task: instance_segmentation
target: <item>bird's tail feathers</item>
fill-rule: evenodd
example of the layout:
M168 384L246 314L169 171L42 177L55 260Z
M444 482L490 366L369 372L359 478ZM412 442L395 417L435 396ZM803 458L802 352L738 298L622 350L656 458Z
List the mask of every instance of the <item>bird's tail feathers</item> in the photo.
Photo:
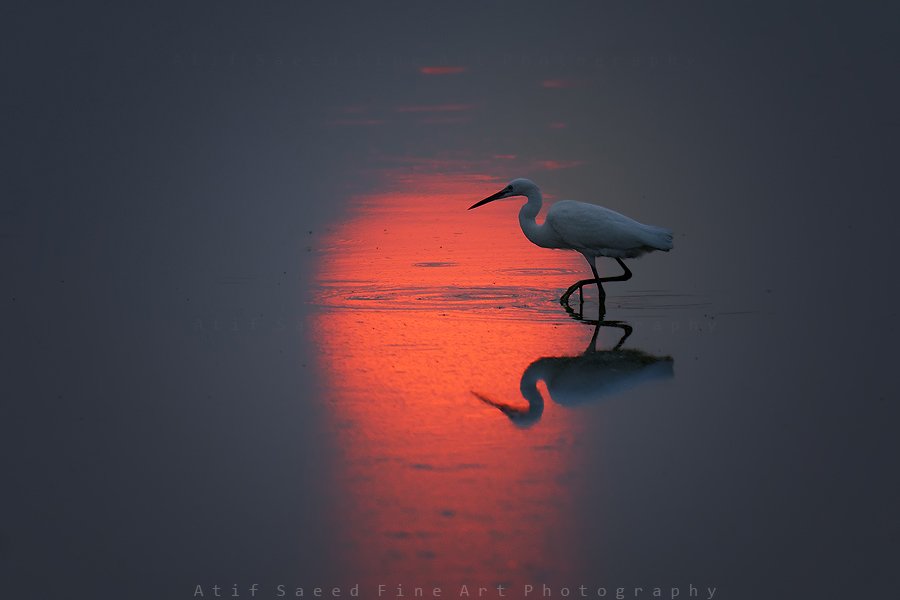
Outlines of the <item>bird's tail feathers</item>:
M671 250L673 247L673 236L672 231L661 227L651 226L646 226L645 231L647 235L647 245L658 250L667 251Z

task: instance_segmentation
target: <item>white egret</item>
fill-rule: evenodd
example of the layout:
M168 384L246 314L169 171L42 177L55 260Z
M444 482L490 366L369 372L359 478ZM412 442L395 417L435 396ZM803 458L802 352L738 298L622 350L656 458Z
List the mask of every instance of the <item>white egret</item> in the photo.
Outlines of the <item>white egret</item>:
M519 222L525 236L534 244L546 248L575 250L581 253L590 265L594 278L579 281L569 287L559 300L565 305L571 293L587 284L597 282L601 306L606 296L601 282L610 281L624 281L631 278L632 273L624 263L622 258L634 258L655 250L670 251L673 247L672 232L664 228L643 224L614 211L597 205L569 200L557 202L550 208L542 225L537 225L536 218L542 208L542 195L537 185L528 179L519 178L512 181L500 191L472 205L469 210L479 207L495 200L517 196L526 196L527 202L519 211ZM601 256L614 258L624 270L623 274L615 277L600 278L596 266L596 258Z

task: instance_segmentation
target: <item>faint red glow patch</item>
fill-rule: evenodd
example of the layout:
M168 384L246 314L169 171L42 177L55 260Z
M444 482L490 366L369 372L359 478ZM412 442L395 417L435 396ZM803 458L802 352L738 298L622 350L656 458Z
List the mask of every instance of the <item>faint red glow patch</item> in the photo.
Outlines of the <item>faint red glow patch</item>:
M377 126L382 125L385 121L378 119L338 119L328 122L333 125L344 126Z
M447 75L460 74L466 72L468 68L461 66L424 66L419 69L419 73L426 75Z
M435 174L451 172L470 173L486 167L479 165L478 161L466 158L443 157L397 156L383 157L386 162L393 164L397 163L403 165L402 170L394 167L376 170L386 183L394 181L397 174L415 172Z
M471 118L466 116L460 116L458 117L436 117L422 118L419 122L423 124L459 124L471 122Z
M460 171L458 161L435 159L420 163L422 169L410 170L384 169L380 173L383 178L385 198L389 197L393 198L398 197L398 192L418 199L419 203L424 196L435 196L447 201L458 201L461 207L472 198L479 199L484 196L484 192L502 186L503 180L487 173ZM415 202L411 201L409 209L413 209ZM416 239L415 234L409 239ZM458 215L462 219L466 218Z
M549 128L554 129L564 129L568 127L567 123L563 122L552 122L549 124Z
M574 80L564 79L550 79L541 81L541 87L548 89L558 89L575 87L576 83Z
M535 168L545 170L557 170L573 168L583 165L586 162L578 160L567 161L549 160L539 160L534 163Z
M427 157L402 155L383 156L384 167L373 170L385 182L393 181L397 173L413 173L418 175L435 174L449 175L471 179L473 173L479 174L480 180L488 182L488 187L498 186L515 177L524 176L532 169L532 160L516 154L503 154L480 156L451 154ZM548 194L544 193L545 198L549 198Z
M405 113L426 112L463 112L471 109L473 105L467 104L439 104L437 105L423 105L403 106L396 108L397 112Z

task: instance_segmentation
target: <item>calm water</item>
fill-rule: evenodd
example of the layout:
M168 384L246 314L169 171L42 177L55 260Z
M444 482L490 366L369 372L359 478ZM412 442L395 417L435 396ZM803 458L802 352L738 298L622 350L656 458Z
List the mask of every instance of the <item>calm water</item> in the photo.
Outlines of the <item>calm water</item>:
M442 586L445 598L460 587L506 586L507 597L521 597L525 585L552 586L553 598L576 589L635 587L688 590L715 587L719 598L804 597L807 590L839 598L845 589L880 590L889 584L897 532L893 386L891 308L881 295L812 296L805 278L833 265L808 261L803 272L775 265L766 277L756 277L760 261L741 261L737 245L714 253L705 221L671 223L637 203L634 216L676 228L675 251L634 260L632 281L609 284L604 323L591 288L579 315L563 310L556 296L588 270L580 256L533 247L517 229L517 200L468 211L464 208L500 186L482 176L424 174L349 197L345 215L300 234L301 246L281 247L255 235L263 260L240 272L228 256L213 270L185 270L185 279L130 275L139 286L97 295L94 282L76 277L9 306L9 329L18 340L18 378L28 381L31 401L6 404L7 473L21 493L6 512L1 549L25 599L46 567L77 584L82 597L190 598L197 588L260 586L260 597L277 597L277 587L359 586L363 597L377 597L377 586ZM151 281L166 283L151 295Z

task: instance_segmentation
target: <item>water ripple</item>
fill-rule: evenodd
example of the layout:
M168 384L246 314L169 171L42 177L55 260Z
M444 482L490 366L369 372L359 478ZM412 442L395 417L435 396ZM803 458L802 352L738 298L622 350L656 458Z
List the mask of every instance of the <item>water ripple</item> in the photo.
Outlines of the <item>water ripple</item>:
M557 299L560 290L536 287L510 286L444 286L436 287L414 286L389 286L348 281L328 282L320 288L314 303L324 307L340 309L393 311L430 311L443 314L451 312L507 319L533 319L560 320L565 318ZM626 311L651 311L671 309L693 309L710 306L708 298L662 290L647 290L624 295L609 295L606 303L607 311L618 309ZM596 301L589 295L585 306L596 306ZM572 299L572 307L577 309L577 297Z

